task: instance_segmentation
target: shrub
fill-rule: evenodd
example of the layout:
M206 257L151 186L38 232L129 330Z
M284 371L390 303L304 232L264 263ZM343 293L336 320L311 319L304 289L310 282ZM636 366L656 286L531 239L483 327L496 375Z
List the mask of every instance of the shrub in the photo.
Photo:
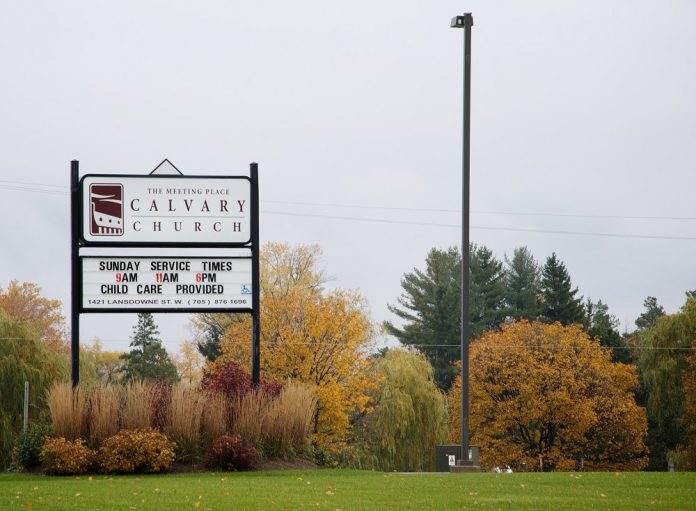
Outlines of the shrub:
M98 446L102 441L118 432L119 426L119 414L121 402L121 396L120 387L103 384L99 384L92 388L89 398L89 431L90 445L94 447Z
M217 468L221 468L232 471L240 471L252 469L257 463L259 458L259 452L254 448L245 444L239 435L229 436L225 435L218 438L213 444L209 452L207 463L210 467Z
M252 382L250 374L235 362L230 361L216 365L214 370L205 374L202 381L202 388L207 391L221 393L230 398L246 395L252 388Z
M57 438L47 438L41 450L40 458L45 470L46 474L55 475L77 475L84 474L92 465L94 458L94 452L86 446L82 440L77 440L73 442L61 437Z
M163 434L149 428L137 430L121 430L118 434L106 439L97 454L97 461L100 471L107 473L159 472L168 469L175 458L175 450L176 444L172 442Z
M33 423L29 425L27 432L22 434L18 439L14 449L14 462L19 466L26 469L31 468L41 463L40 457L41 451L46 438L53 434L53 429L50 424L37 423Z
M196 389L178 383L172 389L170 413L170 417L165 430L170 438L177 442L177 460L184 462L196 462L201 454L201 420L203 412L203 397Z
M88 420L87 413L88 409L87 404L87 392L80 386L73 388L70 382L57 382L48 390L47 400L53 425L56 435L73 441L78 439L87 437L87 428Z
M203 375L202 386L203 390L215 393L221 393L230 398L241 397L254 390L251 375L242 367L237 363L233 361L225 361L214 365L212 370ZM276 381L270 380L261 382L260 387L269 397L277 397L283 389L283 383Z

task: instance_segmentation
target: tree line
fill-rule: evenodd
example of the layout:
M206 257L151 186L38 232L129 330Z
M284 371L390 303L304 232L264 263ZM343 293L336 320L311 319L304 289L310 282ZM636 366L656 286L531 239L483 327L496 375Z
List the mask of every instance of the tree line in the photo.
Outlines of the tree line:
M666 470L669 464L679 467L696 467L696 386L693 369L696 359L696 291L687 291L685 304L677 314L668 315L653 295L643 301L644 310L635 321L636 330L622 334L618 330L619 322L604 302L583 297L573 283L566 266L554 252L541 265L526 247L515 248L511 258L498 259L486 246L471 244L469 248L470 267L469 324L472 340L522 320L545 324L575 325L599 343L599 347L611 352L613 363L628 364L637 376L636 384L623 387L647 413L647 447L649 451L648 470ZM382 327L402 343L421 352L433 365L436 383L443 392L450 392L459 371L457 364L460 354L461 256L457 246L445 250L434 248L427 254L424 267L405 273L401 282L402 292L395 305L389 305L389 310L399 318L399 324L388 320Z
M469 324L472 339L506 321L524 319L550 323L558 322L563 325L582 324L590 336L599 338L602 345L614 348L614 360L627 361L624 342L617 329L618 319L609 313L608 306L601 301L584 300L572 283L567 267L553 252L542 266L526 247L515 248L511 258L497 259L491 250L482 245L471 244L469 248L470 267ZM405 274L401 282L403 291L396 305L389 305L389 310L401 320L402 326L389 321L383 323L386 332L396 337L402 344L416 348L423 352L433 365L438 386L445 392L449 389L457 372L450 362L459 358L461 290L461 255L457 246L444 250L433 248L427 255L424 269L416 269Z

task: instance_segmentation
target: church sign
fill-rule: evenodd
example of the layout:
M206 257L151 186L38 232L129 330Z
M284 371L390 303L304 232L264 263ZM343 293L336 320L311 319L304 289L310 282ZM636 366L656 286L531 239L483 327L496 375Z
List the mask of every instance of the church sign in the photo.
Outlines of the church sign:
M250 243L251 180L245 176L222 177L154 176L88 175L81 180L81 238L86 244L115 245L158 245L162 244L240 246Z
M260 330L258 165L252 162L249 175L185 176L166 159L150 175L88 174L79 179L79 161L71 161L71 372L74 386L79 382L79 337L81 313L190 312L228 312L249 313L252 318L252 380L256 385L260 380Z

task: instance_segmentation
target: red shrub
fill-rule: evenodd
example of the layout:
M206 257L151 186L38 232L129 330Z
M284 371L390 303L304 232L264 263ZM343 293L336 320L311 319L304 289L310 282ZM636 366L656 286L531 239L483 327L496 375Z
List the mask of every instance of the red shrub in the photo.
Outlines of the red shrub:
M236 362L228 361L217 365L213 371L206 371L203 378L202 385L203 390L223 394L229 398L245 396L253 387L250 374ZM283 383L276 381L265 381L261 383L261 389L270 397L274 398L278 396L283 388Z
M253 447L249 446L244 443L239 435L229 436L225 435L218 438L213 444L209 453L207 463L210 467L219 468L232 471L239 471L248 470L252 468L257 464L259 457L258 451Z

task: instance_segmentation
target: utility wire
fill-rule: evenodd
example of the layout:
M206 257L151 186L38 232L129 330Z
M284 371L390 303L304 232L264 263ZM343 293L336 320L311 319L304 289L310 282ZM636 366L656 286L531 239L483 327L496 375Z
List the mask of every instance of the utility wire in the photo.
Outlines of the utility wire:
M691 241L696 241L696 237L661 235L652 235L579 231L556 230L544 229L534 229L507 227L499 227L470 225L471 229L498 231L525 232L532 233L559 234L585 236L593 236L617 238L644 239L670 240ZM276 211L261 210L261 213L266 214L289 216L310 217L339 220L360 221L370 223L380 223L423 226L434 227L461 228L461 224L449 224L433 222L417 222L401 220L395 220L361 217L355 217L332 215L311 214Z

